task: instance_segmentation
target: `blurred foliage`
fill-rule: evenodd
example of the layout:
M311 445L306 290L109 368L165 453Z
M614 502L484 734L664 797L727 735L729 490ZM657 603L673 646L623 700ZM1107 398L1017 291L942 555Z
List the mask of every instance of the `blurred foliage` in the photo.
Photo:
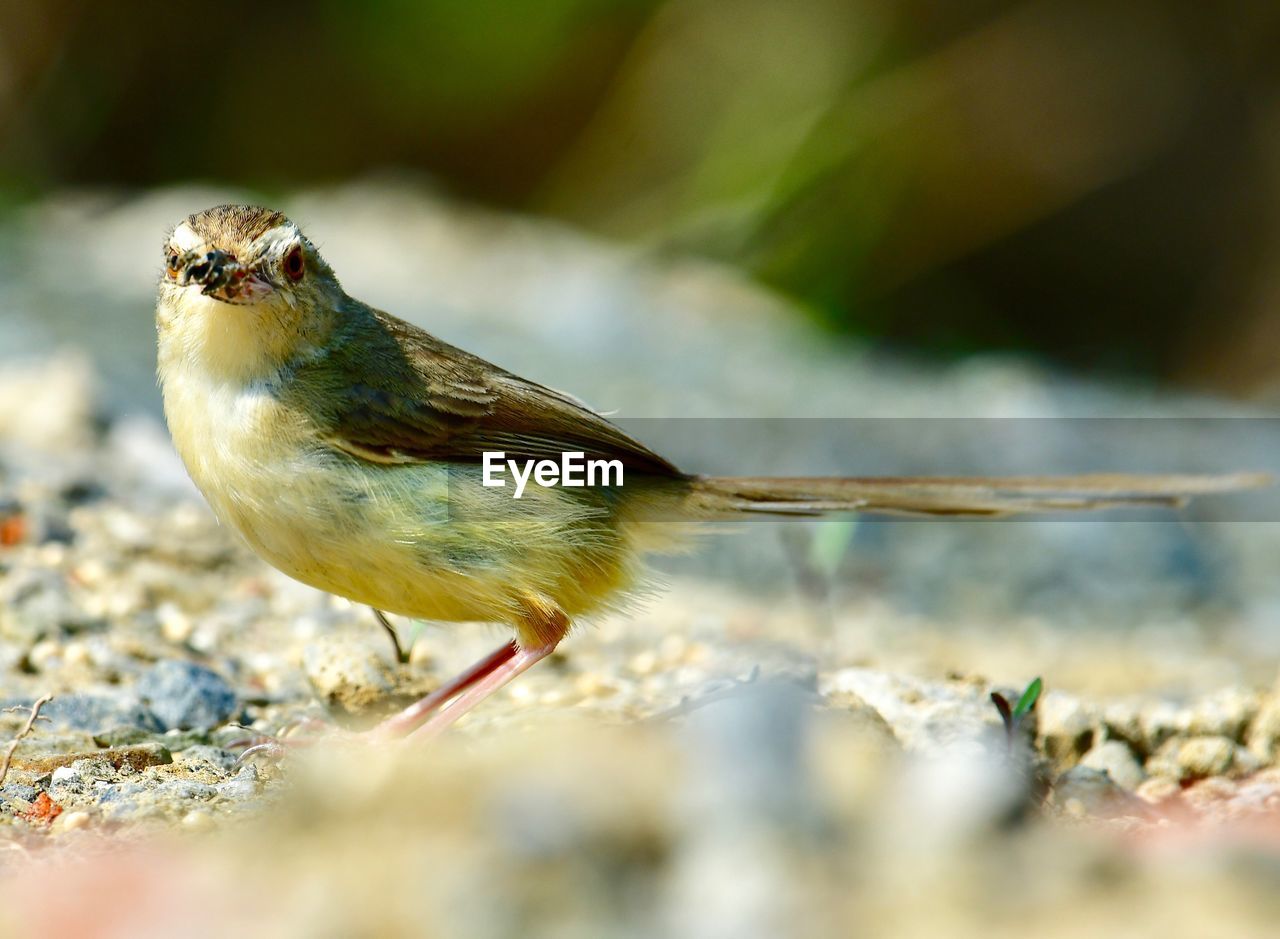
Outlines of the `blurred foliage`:
M9 201L68 185L149 186L201 178L273 191L391 169L421 172L459 196L562 218L604 234L729 261L793 296L831 328L949 354L992 348L1030 348L1081 365L1176 377L1246 392L1269 387L1280 337L1280 6L1272 0L1233 0L1212 6L1187 0L899 0L528 0L394 0L257 3L229 0L210 8L78 0L0 1L0 190Z

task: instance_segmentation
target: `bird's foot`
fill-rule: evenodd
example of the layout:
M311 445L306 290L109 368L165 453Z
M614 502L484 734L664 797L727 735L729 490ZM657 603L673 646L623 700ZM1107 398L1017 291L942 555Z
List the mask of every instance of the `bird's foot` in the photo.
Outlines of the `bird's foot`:
M236 767L256 758L266 758L277 762L285 757L291 751L308 747L343 736L349 736L332 725L314 717L306 717L292 720L283 725L275 735L256 735L232 743L232 747L241 745L245 748L236 760Z

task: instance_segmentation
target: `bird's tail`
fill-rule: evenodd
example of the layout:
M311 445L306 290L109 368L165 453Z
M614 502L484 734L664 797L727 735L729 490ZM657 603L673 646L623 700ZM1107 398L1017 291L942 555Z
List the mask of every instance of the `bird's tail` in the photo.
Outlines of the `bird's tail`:
M751 477L698 477L693 480L692 503L699 515L722 518L746 513L809 516L831 513L865 512L920 516L999 517L1017 514L1091 510L1141 506L1180 506L1196 496L1259 488L1269 485L1272 477L1263 473L1237 473L1220 475L1096 474L1070 476L781 478Z

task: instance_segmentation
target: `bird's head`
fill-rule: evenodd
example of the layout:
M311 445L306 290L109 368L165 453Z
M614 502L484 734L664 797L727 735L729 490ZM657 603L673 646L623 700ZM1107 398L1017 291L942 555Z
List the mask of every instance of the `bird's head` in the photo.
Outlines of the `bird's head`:
M253 206L221 205L192 215L177 224L164 243L157 312L162 348L169 339L174 345L171 351L210 371L249 379L283 363L307 344L324 342L344 294L332 270L295 224L278 211Z

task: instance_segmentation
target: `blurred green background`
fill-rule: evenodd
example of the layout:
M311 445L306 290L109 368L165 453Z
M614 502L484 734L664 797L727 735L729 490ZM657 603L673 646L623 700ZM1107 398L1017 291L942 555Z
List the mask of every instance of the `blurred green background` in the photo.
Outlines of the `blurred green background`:
M1091 0L683 0L447 0L193 5L0 0L0 199L10 207L72 185L126 190L194 179L276 192L388 172L420 175L457 197L570 222L594 233L726 261L786 294L826 328L932 356L953 357L977 350L1026 349L1070 366L1257 396L1273 390L1280 315L1280 5L1273 0L1095 2Z

